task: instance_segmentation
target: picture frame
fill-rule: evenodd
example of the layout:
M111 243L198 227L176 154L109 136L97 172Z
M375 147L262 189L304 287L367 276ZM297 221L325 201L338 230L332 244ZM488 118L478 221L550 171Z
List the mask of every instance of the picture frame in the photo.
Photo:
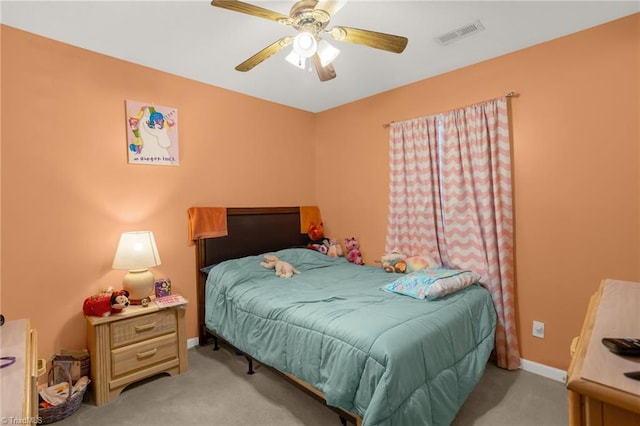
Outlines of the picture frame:
M126 100L126 117L128 164L135 164L179 166L178 116L178 112L176 108L149 103Z
M155 281L155 297L158 298L166 296L171 295L171 280L168 278L163 278Z

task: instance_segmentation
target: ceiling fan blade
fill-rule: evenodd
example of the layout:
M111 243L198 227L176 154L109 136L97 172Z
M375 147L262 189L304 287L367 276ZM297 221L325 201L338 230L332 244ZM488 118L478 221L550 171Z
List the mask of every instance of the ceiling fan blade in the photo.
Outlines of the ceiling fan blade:
M250 70L262 62L292 43L293 37L287 36L278 40L255 54L234 68L238 71L245 72Z
M409 40L405 37L349 27L337 26L328 31L331 36L337 40L360 44L379 49L395 53L399 53L403 52Z
M233 0L212 0L210 5L214 6L263 18L278 22L286 21L289 20L289 16L257 6L239 1Z
M336 77L336 73L334 68L333 68L332 64L329 64L324 67L322 66L320 58L316 52L312 58L320 81L327 81L332 79Z
M319 0L314 9L320 9L325 11L332 16L336 13L346 4L346 0Z

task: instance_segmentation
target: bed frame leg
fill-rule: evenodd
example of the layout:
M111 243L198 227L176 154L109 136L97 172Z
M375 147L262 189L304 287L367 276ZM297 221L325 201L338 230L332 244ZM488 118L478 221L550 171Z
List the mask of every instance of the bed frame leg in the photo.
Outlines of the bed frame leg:
M247 374L249 375L253 375L254 374L253 365L253 359L245 355L246 360L247 358L248 364L248 370Z
M218 351L220 348L217 336L212 336L214 341L214 345L213 349L214 351Z
M340 420L342 425L345 426L347 425L347 419L345 417L341 416L339 416Z

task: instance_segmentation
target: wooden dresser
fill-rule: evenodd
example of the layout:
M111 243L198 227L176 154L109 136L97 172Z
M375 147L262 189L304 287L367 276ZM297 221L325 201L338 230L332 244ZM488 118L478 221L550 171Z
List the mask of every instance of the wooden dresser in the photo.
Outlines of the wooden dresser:
M572 359L569 367L567 380L569 411L569 426L587 425L592 426L640 426L640 382L626 377L623 372L640 370L640 358L622 357L612 353L600 342L603 337L640 337L640 283L612 280L604 280L597 291L591 298L580 336L575 338L571 346Z
M147 307L137 306L130 306L121 313L105 317L85 316L88 323L88 343L91 359L91 377L94 397L96 405L101 405L116 398L127 385L148 377L165 372L173 375L185 372L188 366L184 317L185 313L184 307L176 307L161 309L152 302Z
M0 418L3 424L38 424L38 399L37 378L40 373L37 357L37 331L31 328L29 319L21 319L8 322L0 327L0 362L3 366L0 370Z

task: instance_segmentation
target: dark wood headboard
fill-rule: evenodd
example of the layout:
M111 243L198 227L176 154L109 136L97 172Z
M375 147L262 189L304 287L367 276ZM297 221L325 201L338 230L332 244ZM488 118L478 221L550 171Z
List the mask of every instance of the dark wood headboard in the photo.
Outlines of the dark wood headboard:
M196 240L196 261L199 337L199 345L207 344L211 335L204 322L205 310L205 292L206 276L199 270L203 267L219 263L225 260L271 252L286 248L306 246L309 241L307 234L300 232L300 207L268 207L264 208L227 208L227 226L228 236L222 237ZM322 393L291 375L274 371L283 377L326 404ZM348 418L354 425L362 426L362 419L353 413L327 404L327 406L339 414L344 425Z
M279 250L284 248L305 246L308 241L308 235L300 232L300 207L266 207L262 208L227 208L227 227L228 235L224 237L201 239L196 242L196 261L199 339L200 346L208 343L208 335L204 321L205 311L205 290L206 276L199 270L203 267L219 263L225 260L260 254Z

